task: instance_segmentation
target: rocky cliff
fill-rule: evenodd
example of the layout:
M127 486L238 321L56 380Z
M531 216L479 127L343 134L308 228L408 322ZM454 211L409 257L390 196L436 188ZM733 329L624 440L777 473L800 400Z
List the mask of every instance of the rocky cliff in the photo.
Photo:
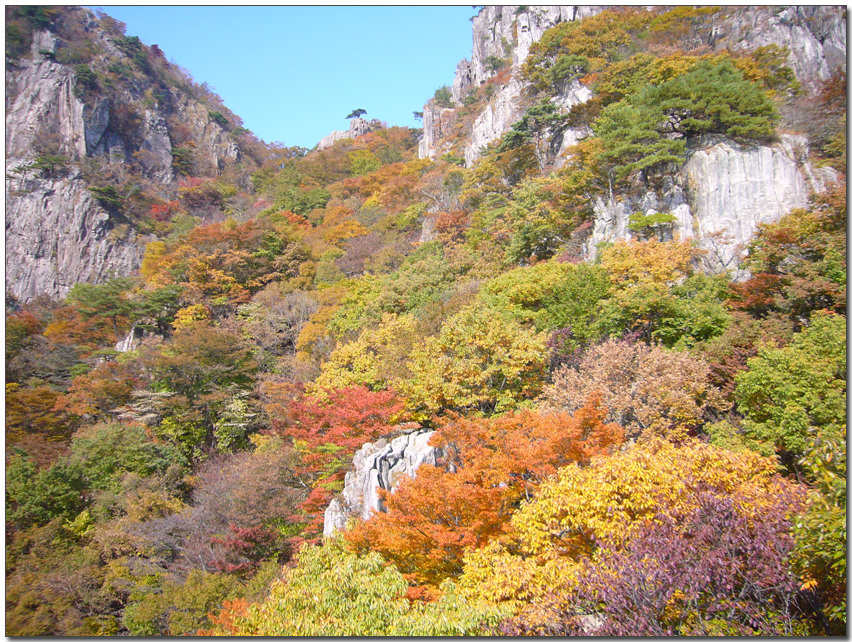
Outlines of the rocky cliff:
M459 63L452 85L452 98L455 105L461 104L472 91L496 75L503 65L508 65L511 75L507 83L501 84L475 121L464 145L465 162L468 167L480 157L480 148L499 138L523 115L525 107L522 98L522 84L516 76L529 53L530 45L539 40L547 29L560 22L578 20L602 11L605 7L573 6L486 6L473 19L473 48L471 59ZM445 140L448 127L455 119L456 108L442 106L432 101L424 107L423 132L419 152L422 158L437 158L450 150Z
M532 44L538 41L547 29L562 22L580 20L604 11L605 6L491 6L483 8L473 20L473 42L471 59L459 63L452 85L453 104L449 106L432 101L424 107L423 132L419 152L421 157L437 158L451 150L446 140L447 124L456 121L458 110L470 92L498 74L501 62L508 64L509 76L498 87L465 134L463 145L465 162L468 167L479 158L482 147L500 138L523 116L527 107L518 75ZM733 8L696 34L695 47L715 51L751 51L770 44L788 49L786 63L807 91L815 91L837 68L846 68L846 20L843 7L747 7ZM587 100L591 94L583 92L578 94L575 87L571 94L556 99L566 111L574 104ZM569 139L584 132L568 132Z
M597 200L593 227L584 240L584 257L594 259L598 244L631 238L628 222L632 214L670 213L676 220L658 232L669 237L693 238L712 255L711 269L736 269L738 258L760 224L775 221L794 208L806 206L810 196L821 191L837 177L831 169L815 169L809 161L807 137L785 134L773 145L744 146L725 139L692 140L684 163L670 173L661 189L650 190L639 196ZM553 25L598 14L606 7L501 7L484 7L473 21L473 56L459 64L452 87L452 106L433 100L424 107L424 129L419 150L421 157L436 158L463 151L465 165L470 167L480 158L483 147L503 137L524 115L529 106L528 87L521 72L531 46ZM785 64L792 70L805 95L814 94L835 71L846 69L846 18L842 7L742 7L720 12L693 33L691 45L702 52L750 51L771 45L787 49ZM550 101L564 114L593 97L590 88L574 80ZM562 130L551 161L555 168L563 165L568 148L591 133L587 127ZM464 101L480 85L490 84L487 100L473 116ZM786 122L788 130L799 124Z
M63 298L76 282L97 283L114 276L131 274L139 266L145 242L133 229L115 229L110 216L93 198L79 172L75 171L61 178L35 178L7 182L6 199L6 290L23 303L43 294L55 299ZM16 186L10 190L10 183Z
M348 520L353 517L368 519L372 514L383 510L383 503L378 494L378 488L393 491L404 477L414 477L419 466L426 463L435 465L441 452L428 444L434 430L414 430L391 439L382 439L374 443L367 443L354 455L352 468L346 475L344 489L340 498L332 500L325 513L324 533L326 537L343 528Z
M715 271L730 271L737 279L739 261L746 246L761 224L775 222L792 209L806 207L812 194L823 192L828 184L837 179L837 173L829 167L814 168L808 159L807 138L785 134L777 145L745 147L727 139L705 140L688 154L688 159L679 172L672 174L661 189L648 191L640 197L596 201L594 227L584 246L584 257L594 261L599 243L628 239L635 235L628 227L631 215L651 216L660 212L673 215L674 221L658 230L658 234L664 238L694 239L699 247L707 252L707 267Z
M714 50L751 51L763 46L774 45L787 48L788 52L786 63L806 89L813 92L837 69L846 67L846 23L845 8L841 6L767 6L763 7L740 7L715 23L705 36L706 41Z
M167 62L158 48L145 46L137 39L124 35L121 23L77 7L61 7L49 22L28 23L29 13L7 11L7 21L21 26L23 45L10 55L8 43L6 61L6 292L23 302L42 294L55 298L63 297L75 282L97 283L111 276L128 275L139 267L145 243L151 236L124 204L148 196L165 200L175 199L180 176L216 175L242 160L239 146L229 132L237 118L223 116L213 94L193 84L182 70ZM91 187L107 189L115 207L90 191Z

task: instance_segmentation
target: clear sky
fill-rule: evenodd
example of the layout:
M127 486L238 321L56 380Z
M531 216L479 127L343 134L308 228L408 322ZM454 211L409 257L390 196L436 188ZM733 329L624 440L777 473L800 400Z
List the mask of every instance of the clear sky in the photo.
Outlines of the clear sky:
M472 17L477 11L470 6L131 6L107 5L95 7L126 24L126 35L139 37L146 45L158 44L167 58L190 72L196 84L207 83L252 132L265 141L310 148L331 131L348 129L349 122L345 117L355 109L366 109L366 118L383 120L390 126L422 126L413 117L440 86L451 85L458 62L472 55Z

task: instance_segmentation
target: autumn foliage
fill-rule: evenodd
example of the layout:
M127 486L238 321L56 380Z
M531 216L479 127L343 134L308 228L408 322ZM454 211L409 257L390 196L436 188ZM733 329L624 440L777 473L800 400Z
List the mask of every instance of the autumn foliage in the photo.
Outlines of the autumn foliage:
M466 418L456 415L441 422L431 443L444 453L442 467L421 465L415 478L404 480L393 493L380 490L387 512L376 514L346 534L347 539L360 548L376 550L393 562L416 583L438 584L443 578L459 575L465 550L479 548L492 538L504 532L513 513L521 503L534 497L539 485L559 468L570 463L586 464L595 456L609 453L623 441L623 432L617 425L604 423L606 410L600 407L600 395L594 395L573 415L561 413L543 415L526 411L491 419Z
M9 170L7 193L26 199L34 186L82 183L108 215L98 243L144 243L139 273L110 275L100 263L73 284L62 274L64 300L6 296L6 625L10 636L174 636L186 634L291 636L632 635L842 635L846 628L846 308L847 302L846 75L839 66L825 82L794 77L796 52L775 44L743 49L731 24L824 29L831 43L843 9L822 7L812 14L776 7L604 9L538 33L521 68L510 63L513 40L483 62L483 82L438 91L423 112L424 131L369 121L370 132L313 150L260 142L216 96L106 15L77 7L7 7L7 70L63 69L88 111L109 104L108 154L79 155L49 127L33 131L33 163ZM704 219L688 233L684 204L696 208L685 161L713 144L733 155L758 153L794 161L808 185L826 188L735 248ZM378 490L380 511L322 540L324 511L342 492L356 455L411 431L430 431L436 458ZM470 134L476 121L519 85L517 121L471 159ZM538 8L519 6L501 14L519 30ZM171 167L149 148L152 125L171 151ZM46 29L59 47L40 51L34 36Z
M577 591L582 591L583 569L590 568L604 576L607 570L599 556L603 550L628 551L656 525L674 523L678 532L699 515L709 495L734 509L751 527L753 520L765 515L782 541L782 558L774 557L777 566L783 558L783 550L789 550L790 542L784 532L785 521L800 508L804 489L776 474L773 461L749 452L735 453L691 440L678 447L665 440L636 445L622 453L593 461L587 468L569 464L542 485L536 498L513 514L511 531L484 547L468 553L460 586L466 594L488 600L515 604L518 614L512 626L541 635L555 622L588 613L572 602ZM621 600L647 587L637 575L638 584L625 586L618 595ZM666 555L665 551L651 545L646 555ZM736 567L740 558L730 561Z
M388 390L372 392L361 385L299 398L281 399L280 395L290 392L291 388L268 384L266 388L267 412L281 414L272 421L272 427L291 439L300 457L299 473L312 490L300 507L310 518L310 532L321 528L323 512L334 493L342 488L342 480L352 456L365 443L392 432L402 419L403 404L393 392Z

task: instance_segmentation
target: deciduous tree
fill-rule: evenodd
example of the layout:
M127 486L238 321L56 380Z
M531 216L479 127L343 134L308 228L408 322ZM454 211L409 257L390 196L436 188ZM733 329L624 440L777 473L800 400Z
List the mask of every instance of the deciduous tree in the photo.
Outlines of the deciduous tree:
M273 428L292 440L301 461L297 470L303 484L310 489L307 499L302 503L301 508L311 521L306 532L310 536L322 528L322 514L334 493L342 488L343 477L355 452L364 444L390 432L403 418L404 403L390 390L372 392L361 385L335 390L326 390L312 396L293 398L290 389L269 385L266 389L266 409L284 408L284 416L275 417L272 422ZM278 396L282 393L287 396L283 399Z
M564 366L555 371L552 384L544 389L540 402L544 409L572 412L581 406L592 392L602 392L602 404L609 409L608 419L621 425L631 437L654 434L678 440L688 434L697 434L707 420L728 407L719 390L709 383L710 366L703 360L683 352L675 352L661 347L611 339L587 350L576 367Z
M130 401L132 391L141 384L141 375L133 363L121 363L114 361L102 361L87 373L79 375L73 379L67 393L57 399L55 408L78 416L105 417L108 413L116 408L124 405Z
M496 624L503 612L500 608L475 604L458 598L450 582L445 587L445 595L435 603L412 602L406 599L406 583L401 574L390 566L375 552L362 557L346 551L339 543L329 542L322 547L314 546L304 548L296 566L285 569L283 578L273 584L269 598L257 604L231 603L218 615L210 617L214 627L204 633L213 635L332 636L370 636L385 635L408 636L474 635L482 632L490 625Z
M758 450L767 454L785 454L784 462L793 467L813 439L823 436L836 441L844 441L846 432L846 318L832 313L818 313L812 317L810 327L795 336L788 347L759 349L758 356L748 361L749 370L736 376L736 395L739 411L746 417L743 424L748 441Z
M429 413L435 413L445 409L478 411L487 414L512 410L536 396L543 384L547 359L544 337L522 327L494 310L477 305L465 309L447 320L437 337L429 337L411 353L409 366L414 376L403 388L413 407Z
M501 626L504 633L523 634L631 636L710 635L804 635L815 632L802 605L800 583L788 561L793 546L789 509L801 505L801 494L782 493L765 506L745 506L730 497L698 490L696 510L681 515L677 510L643 526L626 544L618 540L602 541L595 557L586 559L578 571L576 588L563 606L553 599L549 620L540 627L522 616Z
M417 469L415 477L403 480L393 493L379 490L387 509L356 525L344 536L361 550L375 550L394 563L413 583L437 586L444 578L459 576L465 551L482 547L486 542L505 531L512 514L521 502L530 500L543 480L568 463L586 463L594 456L607 454L624 439L619 426L603 423L604 410L599 405L599 398L594 397L572 416L566 413L540 415L527 411L489 419L478 419L455 416L442 420L430 443L443 451L442 467L424 465Z
M511 533L467 554L464 572L459 584L464 593L497 602L508 601L520 609L529 604L524 616L529 623L547 621L548 615L537 614L535 605L549 594L561 603L578 586L578 568L593 558L601 541L611 541L624 548L646 525L667 516L693 514L705 493L727 498L742 506L742 513L747 516L764 507L776 507L779 492L792 492L793 484L777 476L775 462L751 452L734 453L695 441L678 446L664 441L635 445L623 453L592 461L588 468L571 464L560 469L555 477L541 485L536 498L513 515Z
M847 475L846 444L842 441L821 435L811 443L799 463L813 483L813 488L809 491L807 512L797 520L795 530L796 548L793 554L793 562L805 581L803 586L815 591L822 602L827 623L827 633L840 634L846 628L847 614L847 577L846 573L847 543L846 527L847 503Z

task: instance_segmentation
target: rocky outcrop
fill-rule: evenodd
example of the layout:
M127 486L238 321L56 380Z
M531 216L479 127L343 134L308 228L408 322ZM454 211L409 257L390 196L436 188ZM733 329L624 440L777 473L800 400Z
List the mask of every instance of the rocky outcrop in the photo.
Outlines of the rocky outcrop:
M511 66L512 75L509 81L498 89L474 122L464 148L465 163L469 168L480 156L480 149L501 137L524 115L526 108L522 99L522 85L517 77L519 69L528 56L531 45L539 39L547 29L561 22L578 20L602 11L605 7L573 6L486 6L473 20L473 49L471 59L460 62L452 86L453 101L460 104L471 90L483 84L496 73L493 62L502 60ZM430 103L424 107L423 132L419 148L420 158L437 158L448 151L442 140L442 130L453 115L447 113L453 110ZM588 100L588 96L575 93L564 96L563 101L574 104Z
M513 77L494 97L474 122L469 138L469 143L464 147L465 165L469 168L481 155L481 149L493 141L498 139L507 131L511 124L522 118L524 110L520 100L523 87L520 81Z
M789 52L787 63L803 86L813 92L837 69L846 67L846 29L845 6L764 6L760 7L741 7L716 23L710 36L710 42L716 50L725 49L751 51L761 46L774 45L787 48Z
M500 138L524 115L526 108L522 101L523 88L517 79L519 69L528 56L530 47L549 28L561 22L579 20L603 11L606 6L487 6L473 20L473 46L471 59L459 63L452 86L453 101L459 105L471 90L483 84L495 74L494 61L505 60L511 65L511 79L499 87L473 123L462 146L467 167L479 158L482 147ZM789 49L788 63L799 81L808 90L813 92L837 69L846 67L846 23L843 6L820 6L780 7L737 7L720 17L706 33L697 34L700 44L721 51L726 49L750 51L767 44ZM419 149L420 158L438 158L449 151L440 131L453 116L446 107L437 106L433 101L424 107L423 132ZM574 104L587 101L590 95L574 94L555 100L567 111ZM583 132L566 132L561 152L581 136Z
M726 139L700 141L680 170L672 173L661 189L647 192L640 197L608 202L600 198L595 208L595 224L585 247L586 258L594 260L599 243L630 239L632 234L628 227L630 216L636 214L648 216L661 212L673 215L675 220L662 232L665 237L694 238L698 246L708 252L709 267L736 271L745 246L755 234L759 225L776 221L794 208L806 207L810 194L823 191L828 183L836 179L836 173L829 168L815 169L807 160L807 142L802 136L783 136L777 145L744 147Z
M512 77L508 83L499 91L473 123L468 144L464 147L465 163L468 168L480 157L482 148L499 139L510 129L512 124L521 119L526 111L523 99L524 86L516 77ZM578 104L586 103L592 96L591 89L574 80L553 102L565 113ZM570 129L564 132L560 141L553 141L553 145L557 152L557 166L565 162L559 155L568 147L574 144L588 132L580 130Z
M106 98L102 98L92 107L84 105L83 109L84 119L84 135L86 146L85 154L94 156L96 154L103 139L109 124L109 100Z
M109 185L128 177L124 189L138 189L141 181L160 198L175 199L177 184L172 153L176 144L191 150L193 175L214 175L242 160L238 146L221 121L215 122L211 109L198 98L199 93L176 72L169 87L163 79L141 73L126 53L116 46L117 34L103 31L98 20L87 9L67 7L61 21L74 24L90 39L90 50L99 51L86 65L60 64L63 50L79 47L79 42L62 40L49 30L35 31L29 54L7 59L6 98L6 188L6 290L23 303L43 293L56 299L64 296L75 282L95 283L111 277L128 275L140 266L144 240L132 229L133 223L105 210L86 188L102 168ZM95 87L82 92L78 75L81 67L98 78ZM45 158L60 159L66 165L59 171L41 171L36 162ZM131 69L120 82L104 80L109 69ZM170 73L171 66L162 59L159 73Z
M722 142L692 154L683 169L688 190L693 221L681 223L680 233L683 237L702 236L713 233L729 234L737 244L742 244L753 236L759 224L776 220L791 209L806 206L809 193L804 177L799 171L794 160L780 147L759 146L745 149L729 142Z
M377 489L393 491L404 477L414 477L418 467L425 463L435 465L440 454L439 450L429 445L429 440L435 431L415 429L391 439L384 438L374 443L366 443L354 456L352 470L346 474L344 489L340 498L332 500L325 513L324 536L329 536L345 527L347 520L353 517L369 519L373 513L383 511L383 504Z
M473 47L471 60L460 63L453 86L453 99L459 103L471 88L482 84L495 73L489 61L510 58L510 65L517 70L526 59L531 45L540 39L546 30L561 22L579 20L602 11L605 7L575 6L498 6L485 6L473 20Z
M57 146L56 151L72 158L79 158L85 155L87 146L83 113L84 105L74 94L74 73L72 69L56 63L50 55L57 48L57 39L45 30L34 35L30 58L20 60L18 69L13 73L7 73L6 158L31 154L33 149L44 144L53 144Z
M115 347L115 351L121 353L129 352L137 349L141 344L145 334L144 329L134 324L125 336L125 337L116 343Z
M54 298L64 297L75 282L98 282L115 275L126 275L139 267L142 250L138 236L129 230L117 234L109 215L90 194L79 171L73 169L64 175L42 177L13 171L32 162L40 148L50 145L55 153L73 161L84 157L102 143L108 122L108 105L100 103L89 111L74 93L74 74L72 70L55 62L43 52L55 51L57 39L45 31L34 34L31 58L19 60L19 68L10 76L13 99L6 112L6 173L16 177L7 179L5 192L6 236L6 291L24 303L42 293Z
M214 174L221 173L227 164L239 163L242 159L238 146L223 127L211 120L208 107L194 99L191 95L183 93L171 97L174 112L181 122L188 128L194 149L194 155L199 166L195 170L202 174Z
M143 133L144 139L140 147L140 153L141 162L147 175L161 183L170 183L174 177L172 169L172 147L165 119L158 113L147 110L144 113Z
M23 303L44 293L54 299L63 298L76 282L97 283L116 276L129 274L140 265L145 244L131 228L114 226L108 213L99 205L87 188L79 172L60 178L27 178L7 180L6 199L6 290Z
M821 191L836 178L832 169L814 169L807 160L807 140L800 136L785 135L773 146L744 147L724 139L691 141L685 165L672 169L658 188L629 198L599 199L595 207L595 221L585 240L583 252L587 259L594 259L599 243L628 239L633 235L628 226L632 214L670 213L675 221L654 231L664 237L693 238L708 254L713 269L736 269L744 248L761 224L776 221L792 209L806 206L810 195ZM504 135L525 114L524 88L518 73L532 46L551 25L592 16L607 7L519 7L493 6L483 8L473 20L473 49L471 59L460 62L451 90L456 104L496 73L495 60L511 61L509 79L499 86L470 126L461 145L467 167L480 157L480 149ZM846 29L845 8L836 6L800 7L735 7L719 13L710 28L695 34L696 46L708 46L716 50L750 51L769 44L789 49L787 62L806 91L814 92L838 69L846 68ZM424 129L419 148L420 157L436 158L452 150L445 137L458 117L458 109L439 107L433 101L424 108ZM576 81L552 101L564 112L590 99L591 91ZM555 166L562 166L567 149L589 133L587 129L564 131L560 140L551 143Z
M373 131L373 126L366 120L362 118L351 118L350 125L348 132L339 131L335 131L321 139L316 148L320 150L330 147L337 141L347 139L354 139L362 135Z
M442 108L431 103L424 108L422 133L419 144L419 156L423 158L427 157L433 159L438 158L451 151L453 145L445 140L457 119L457 111L452 108Z

